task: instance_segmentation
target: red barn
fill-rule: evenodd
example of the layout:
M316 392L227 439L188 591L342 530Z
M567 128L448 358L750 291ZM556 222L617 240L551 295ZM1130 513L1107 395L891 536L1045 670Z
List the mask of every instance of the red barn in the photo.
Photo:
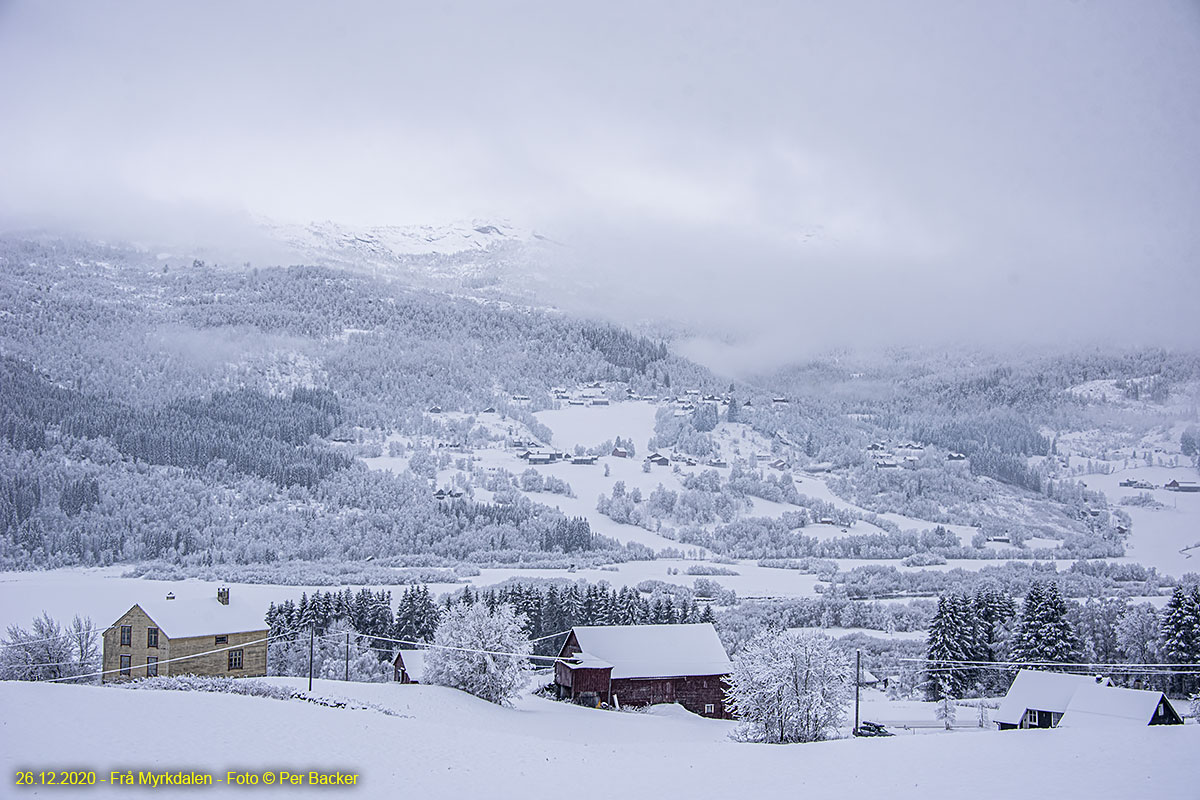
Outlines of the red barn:
M731 716L725 707L725 677L731 672L731 664L712 623L682 625L582 626L573 628L559 654L561 660L555 663L555 679L559 697L586 704L606 703L619 706L643 706L662 703L678 703L694 713L708 717L727 718Z

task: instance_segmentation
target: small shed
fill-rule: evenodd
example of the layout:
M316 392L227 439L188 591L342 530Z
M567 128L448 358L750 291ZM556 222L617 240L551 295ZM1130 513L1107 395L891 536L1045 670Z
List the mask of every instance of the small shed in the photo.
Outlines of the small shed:
M422 683L424 675L426 650L398 650L393 658L394 672L394 678L395 682L417 684Z

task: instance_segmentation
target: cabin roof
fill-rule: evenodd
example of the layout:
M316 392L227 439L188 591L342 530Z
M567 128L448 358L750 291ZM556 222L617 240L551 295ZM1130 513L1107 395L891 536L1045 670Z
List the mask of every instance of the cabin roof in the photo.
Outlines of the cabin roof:
M169 638L179 638L267 630L264 607L242 595L231 592L229 605L222 604L213 596L138 601L136 606L141 608L158 626L163 635Z
M1059 713L1064 713L1076 690L1086 685L1096 685L1094 676L1021 669L993 717L993 721L1016 725L1020 724L1027 709Z
M1079 687L1071 699L1059 727L1101 727L1117 725L1147 725L1155 714L1159 703L1168 702L1162 692L1099 685L1093 683Z
M425 661L426 651L418 649L408 650L397 650L396 656L392 659L394 665L398 659L409 676L410 680L420 683L423 682L425 667Z
M572 629L580 647L590 658L613 664L612 678L678 677L728 674L732 666L712 623L682 624L617 626L578 626Z

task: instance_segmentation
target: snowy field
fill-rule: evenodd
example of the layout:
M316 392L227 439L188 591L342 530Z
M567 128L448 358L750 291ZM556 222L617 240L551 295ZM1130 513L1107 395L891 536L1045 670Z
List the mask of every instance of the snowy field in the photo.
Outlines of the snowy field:
M496 707L455 691L438 687L316 681L313 694L381 705L399 717L371 709L331 709L304 702L222 695L41 684L0 683L0 701L5 711L0 727L0 764L6 783L20 770L69 769L95 770L105 779L114 770L194 770L225 779L227 771L343 772L356 775L357 787L346 792L362 798L516 798L549 791L579 800L622 798L842 797L911 800L948 797L1007 798L1018 796L1125 800L1142 797L1196 800L1200 725L1150 728L1000 732L980 729L784 746L741 744L727 738L733 723L698 718L674 705L628 714L591 710L528 696L511 708ZM155 797L292 796L297 787L214 785L210 787L159 788ZM132 796L132 789L100 785L6 792L7 796ZM304 680L271 679L302 689Z
M1143 490L1119 486L1120 482L1129 479L1151 483L1158 487L1171 480L1200 481L1197 471L1189 467L1168 468L1155 466L1116 470L1108 475L1092 474L1079 477L1089 488L1103 491L1111 505L1116 506L1122 498L1148 492L1162 507L1157 508L1126 505L1118 506L1130 515L1132 523L1131 535L1126 544L1127 560L1154 567L1167 574L1178 577L1187 572L1200 573L1200 493L1171 492L1163 489Z

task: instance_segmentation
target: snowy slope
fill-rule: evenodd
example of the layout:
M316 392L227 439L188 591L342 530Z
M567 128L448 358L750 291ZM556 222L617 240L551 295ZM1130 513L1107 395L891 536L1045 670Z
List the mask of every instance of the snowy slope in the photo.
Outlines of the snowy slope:
M574 800L597 798L884 797L896 800L937 797L1009 798L1013 796L1113 798L1195 798L1197 774L1193 754L1200 749L1200 725L1110 731L1084 730L954 733L781 746L739 744L726 738L732 723L698 718L671 706L643 714L622 714L585 709L527 696L511 709L492 706L452 690L435 687L317 681L315 694L347 697L386 706L403 716L390 716L375 710L330 709L302 702L231 696L37 684L1 683L0 762L7 783L18 769L95 769L105 778L113 769L196 770L224 778L226 770L337 770L358 774L357 798L518 798L559 786ZM218 785L203 789L158 789L155 797L207 797L282 796L296 789ZM30 796L131 796L130 790L101 785L77 790L59 787L26 793ZM276 679L299 687L297 679ZM1019 768L995 770L997 763Z

